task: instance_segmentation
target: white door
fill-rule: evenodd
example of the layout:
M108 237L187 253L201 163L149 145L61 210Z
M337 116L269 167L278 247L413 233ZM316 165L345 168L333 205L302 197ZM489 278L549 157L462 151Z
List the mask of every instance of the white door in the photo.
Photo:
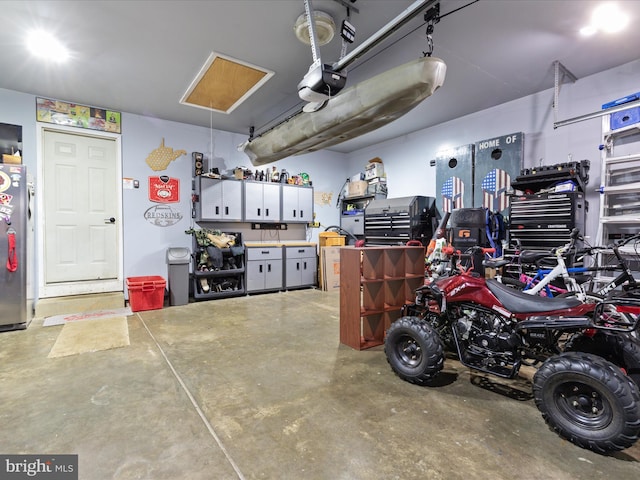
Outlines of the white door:
M105 283L113 285L119 274L120 230L121 220L119 216L120 212L116 140L108 137L98 137L57 131L43 130L43 164L44 228L44 286L73 282L89 282L92 286L91 291L108 291L114 288L104 288ZM65 291L66 294L89 293L81 287Z

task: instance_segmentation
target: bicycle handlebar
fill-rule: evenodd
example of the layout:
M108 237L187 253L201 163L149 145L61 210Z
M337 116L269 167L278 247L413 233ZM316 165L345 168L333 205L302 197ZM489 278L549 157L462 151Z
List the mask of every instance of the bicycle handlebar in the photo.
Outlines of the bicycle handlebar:
M616 241L612 244L611 244L609 248L615 248L620 247L626 244L636 240L640 240L640 233L639 233L630 237Z

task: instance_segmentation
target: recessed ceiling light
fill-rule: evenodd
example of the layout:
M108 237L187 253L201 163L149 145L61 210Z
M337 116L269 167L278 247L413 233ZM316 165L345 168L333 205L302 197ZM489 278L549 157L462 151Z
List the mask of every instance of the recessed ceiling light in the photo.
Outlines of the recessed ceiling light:
M29 51L34 55L43 59L56 62L62 62L68 59L70 55L68 50L61 42L48 32L41 30L35 30L28 35L27 44Z
M607 33L616 33L622 31L629 24L629 16L619 8L616 3L609 2L602 4L595 8L592 14L591 21L589 25L582 28L579 32L584 36L589 36L599 31Z
M617 4L613 3L605 3L596 8L592 16L592 25L607 33L614 33L623 30L627 25L629 21L628 15L619 9Z

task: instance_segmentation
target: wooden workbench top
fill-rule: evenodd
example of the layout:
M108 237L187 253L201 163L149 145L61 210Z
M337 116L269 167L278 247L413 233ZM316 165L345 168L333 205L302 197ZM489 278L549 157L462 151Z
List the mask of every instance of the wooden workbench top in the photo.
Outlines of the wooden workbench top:
M310 246L315 247L317 243L295 240L285 240L281 241L252 241L244 242L244 246L249 248L252 247L270 247L293 246Z

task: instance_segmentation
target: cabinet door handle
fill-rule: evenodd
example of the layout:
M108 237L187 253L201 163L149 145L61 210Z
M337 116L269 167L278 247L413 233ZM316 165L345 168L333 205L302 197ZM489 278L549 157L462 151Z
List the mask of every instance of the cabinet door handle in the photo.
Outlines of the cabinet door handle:
M268 217L269 215L269 210L267 207L265 210L265 216Z
M306 261L304 262L303 263L304 270L308 269L307 268L307 263Z
M259 273L263 273L263 265L259 265Z
M296 218L296 210L295 209L291 212L293 212L293 218Z
M271 252L267 251L261 251L261 254L268 254Z
M267 267L267 272L271 272L271 264L268 264Z
M225 215L229 215L229 207L227 206L225 206Z
M258 217L261 216L261 210L259 207L257 210L257 215Z
M216 206L215 209L215 214L218 215L219 215L219 206Z
M296 267L297 270L300 270L300 264L301 263L297 262Z
M301 219L304 215L303 210L300 210L300 217Z
M298 253L304 253L305 250L304 249L300 249L299 248Z

